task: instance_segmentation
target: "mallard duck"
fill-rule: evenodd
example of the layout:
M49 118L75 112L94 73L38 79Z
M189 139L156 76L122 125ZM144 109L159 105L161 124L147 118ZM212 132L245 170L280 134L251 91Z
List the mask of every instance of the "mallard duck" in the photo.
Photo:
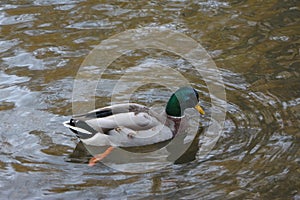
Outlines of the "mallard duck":
M89 163L91 166L105 157L116 147L132 147L149 145L154 144L172 139L177 133L179 129L181 120L184 116L185 109L190 108L194 108L201 114L206 114L198 103L199 99L199 95L195 89L191 87L182 87L172 94L166 106L164 114L158 114L146 106L134 103L120 104L100 108L81 115L73 116L70 121L64 122L64 126L70 128L84 144L95 146L111 146L102 154L100 154L91 159Z

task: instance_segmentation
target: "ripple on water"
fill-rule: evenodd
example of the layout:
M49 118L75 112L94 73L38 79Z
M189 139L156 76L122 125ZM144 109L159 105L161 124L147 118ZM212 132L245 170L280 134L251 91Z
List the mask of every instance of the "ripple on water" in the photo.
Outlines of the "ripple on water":
M10 40L1 40L0 43L0 53L6 52L7 51L13 47L19 44L21 42L17 39L14 39Z
M31 22L35 20L37 15L38 14L24 14L11 16L7 16L3 11L1 14L0 12L0 25L9 25L18 24L26 22Z
M114 21L112 22L107 19L102 19L104 20L88 21L80 22L69 25L65 28L83 29L111 29L116 28L116 25L121 24L123 23L120 21Z
M14 56L2 58L5 64L12 68L13 67L28 67L29 69L36 70L40 70L45 69L45 65L43 60L39 59L36 58L32 53L24 52L16 52L16 55Z
M75 4L85 1L83 0L60 0L62 1L54 0L46 0L48 1L42 0L34 0L33 3L33 4L38 6L43 5L41 6L50 5L66 5Z
M16 106L20 106L25 105L31 103L31 98L34 97L34 93L31 93L27 88L22 86L17 85L26 82L27 82L31 79L28 77L21 77L14 75L10 75L3 73L5 72L0 72L0 85L1 83L0 90L1 90L0 97L0 110L4 110L11 109Z

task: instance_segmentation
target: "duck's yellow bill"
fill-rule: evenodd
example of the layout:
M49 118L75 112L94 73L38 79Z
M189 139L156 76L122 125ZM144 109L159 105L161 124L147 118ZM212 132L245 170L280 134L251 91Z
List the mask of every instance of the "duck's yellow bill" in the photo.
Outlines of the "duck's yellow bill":
M200 114L204 115L205 113L201 106L198 104L195 106L195 108Z

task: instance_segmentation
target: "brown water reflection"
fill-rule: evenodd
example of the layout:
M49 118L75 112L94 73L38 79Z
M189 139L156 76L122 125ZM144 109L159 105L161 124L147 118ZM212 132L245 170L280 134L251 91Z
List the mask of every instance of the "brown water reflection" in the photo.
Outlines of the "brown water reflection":
M1 199L78 198L87 199L118 198L145 199L151 197L167 199L175 198L198 199L300 199L299 145L300 129L299 32L300 10L298 1L241 1L168 1L164 2L142 1L135 3L128 1L112 1L108 2L90 1L26 0L28 1L1 1L0 6L0 111L1 115L0 132L0 173ZM145 26L156 26L165 27L182 32L201 43L210 53L223 75L227 96L227 115L224 132L212 152L204 159L197 157L194 161L178 165L170 165L159 171L142 174L133 174L118 172L100 164L90 169L86 164L89 156L82 148L73 153L78 141L72 133L64 128L61 123L69 118L72 113L72 89L74 77L83 59L99 42L125 30ZM112 64L106 73L97 98L100 107L110 100L111 89L125 69L157 60L172 66L186 77L201 93L203 102L209 113L210 101L205 83L191 69L189 64L176 56L146 51L136 51L122 57ZM143 88L134 95L130 100L149 105L161 104L165 102L169 94L163 92L158 86L151 89ZM203 118L204 126L209 124L209 118Z

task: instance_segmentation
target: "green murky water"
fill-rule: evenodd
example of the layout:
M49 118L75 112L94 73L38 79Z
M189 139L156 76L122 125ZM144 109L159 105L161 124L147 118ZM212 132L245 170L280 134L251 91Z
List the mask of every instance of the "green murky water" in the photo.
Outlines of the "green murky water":
M1 199L112 199L116 198L143 199L151 198L176 199L300 199L300 194L300 133L300 92L299 49L300 11L299 2L295 0L283 1L238 1L167 1L163 2L145 1L132 2L128 1L92 1L27 0L23 1L0 1L0 112L1 116L0 131L0 175ZM146 173L125 173L111 169L100 164L92 168L88 167L86 163L90 157L72 133L62 126L62 122L69 119L72 114L72 97L73 81L82 62L91 50L103 40L123 31L146 26L153 27L163 27L178 31L196 40L207 50L221 71L226 89L226 103L227 113L223 131L217 143L205 158L201 158L196 150L195 160L184 164L171 164L162 169ZM110 99L112 89L125 70L132 69L138 70L140 66L155 62L172 67L182 74L192 85L200 91L203 105L209 115L210 105L209 93L203 80L184 59L166 53L149 50L137 50L121 57L112 64L105 73L97 91L96 102L97 106L106 106ZM165 103L170 95L169 91L158 85L154 84L142 87L130 97L130 101L152 106ZM204 117L201 124L209 126L209 117ZM83 105L91 98L87 95L80 103ZM194 146L200 147L201 137Z

